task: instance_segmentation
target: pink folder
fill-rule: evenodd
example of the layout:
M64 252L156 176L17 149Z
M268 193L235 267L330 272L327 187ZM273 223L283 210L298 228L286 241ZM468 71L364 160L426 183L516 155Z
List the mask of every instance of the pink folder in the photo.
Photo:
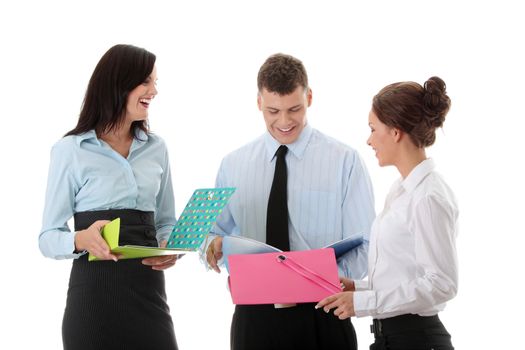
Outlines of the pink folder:
M230 277L229 281L233 304L276 304L317 302L328 296L341 291L335 255L332 247L313 250L256 254L229 255L228 258Z

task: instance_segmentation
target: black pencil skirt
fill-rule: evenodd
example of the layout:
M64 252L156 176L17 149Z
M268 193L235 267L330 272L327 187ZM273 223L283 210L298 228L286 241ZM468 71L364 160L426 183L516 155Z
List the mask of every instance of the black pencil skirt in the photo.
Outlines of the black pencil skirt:
M115 261L98 261L88 262L87 254L73 261L70 278L62 329L64 349L86 350L103 349L162 349L171 350L178 349L166 296L164 273L142 264L141 259L134 259ZM136 244L156 246L154 219L153 213L134 210L108 210L75 214L75 230L85 229L97 220L111 220L117 217L121 218L120 244Z

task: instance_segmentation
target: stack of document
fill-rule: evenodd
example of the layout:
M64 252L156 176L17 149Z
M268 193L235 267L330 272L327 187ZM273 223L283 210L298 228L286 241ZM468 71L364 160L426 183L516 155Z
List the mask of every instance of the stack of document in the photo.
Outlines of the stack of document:
M254 254L276 252L282 252L280 249L259 241L245 237L232 235L225 235L223 238L222 248L223 252L224 262L228 271L229 271L229 267L228 256L236 254ZM322 248L333 248L337 260L342 256L363 243L363 235L359 233L350 236L345 239L335 242Z

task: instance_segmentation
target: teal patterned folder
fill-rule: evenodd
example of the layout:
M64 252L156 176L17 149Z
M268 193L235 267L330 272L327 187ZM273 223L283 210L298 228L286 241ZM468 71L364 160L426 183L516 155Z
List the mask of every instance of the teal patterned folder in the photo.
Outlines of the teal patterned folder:
M218 216L234 192L236 188L212 188L208 189L199 189L195 190L172 232L166 248L145 246L129 245L119 246L120 218L116 219L104 226L101 233L111 250L111 252L119 255L119 259L129 259L168 255L187 254L185 253L196 252L207 236L214 224ZM89 254L89 261L94 261L99 260L96 256Z
M215 222L219 214L220 214L234 192L236 188L210 188L206 189L196 189L188 202L169 238L167 248L187 250L195 250L202 244Z

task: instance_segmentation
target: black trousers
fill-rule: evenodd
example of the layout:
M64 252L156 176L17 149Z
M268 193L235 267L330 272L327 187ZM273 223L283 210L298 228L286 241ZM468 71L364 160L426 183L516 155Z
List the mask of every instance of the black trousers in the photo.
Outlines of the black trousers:
M375 342L370 346L370 350L454 350L451 341L451 337L437 315L428 317L410 314L407 314L381 320L375 320L371 328L375 337Z
M73 261L62 328L64 350L68 350L149 349L176 350L177 346L172 322L166 296L164 275L163 271L156 271L142 264L140 259L121 260L117 262L111 261L98 261L88 262L87 254ZM121 218L120 244L156 245L153 213L146 213L134 210L109 210L81 213L75 214L75 230L88 228L95 220L106 219L111 220L117 217Z
M343 349L348 350L357 350L357 342L354 328L349 319L341 321L331 313L326 313L321 309L314 309L315 303L305 303L289 308L276 309L273 305L237 305L232 319L231 332L231 350L278 350L282 349L311 350Z

